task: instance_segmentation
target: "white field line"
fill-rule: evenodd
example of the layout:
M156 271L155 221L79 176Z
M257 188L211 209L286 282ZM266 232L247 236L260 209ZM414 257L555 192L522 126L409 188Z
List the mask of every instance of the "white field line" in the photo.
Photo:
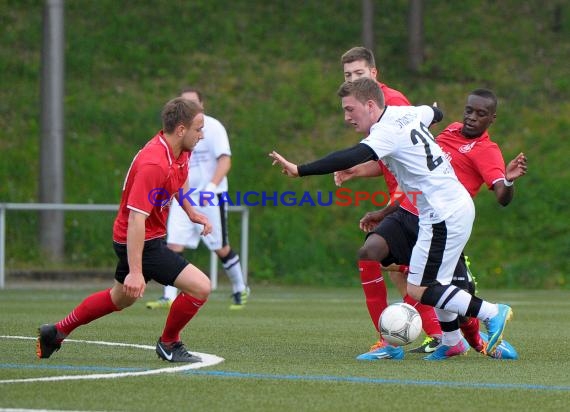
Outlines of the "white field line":
M102 379L109 379L138 376L144 376L165 373L175 373L188 370L201 368L218 364L224 361L224 358L213 355L191 351L202 358L202 362L185 364L180 366L176 366L132 372L109 373L78 375L64 375L44 377L0 380L0 384L13 383L26 383L47 381L51 382L58 381L81 380ZM64 343L72 343L70 342L98 345L121 347L130 347L148 350L154 350L155 346L112 342L80 340L66 339ZM0 335L0 339L36 340L38 338L32 337L16 336Z

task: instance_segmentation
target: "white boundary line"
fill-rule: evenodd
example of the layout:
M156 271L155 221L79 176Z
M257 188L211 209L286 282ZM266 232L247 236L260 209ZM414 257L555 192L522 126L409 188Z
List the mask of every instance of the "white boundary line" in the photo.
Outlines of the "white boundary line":
M108 379L137 376L143 376L164 373L175 373L188 370L201 368L218 364L224 361L224 358L214 355L196 352L191 352L202 358L202 362L185 364L178 366L164 368L143 370L144 371L98 374L76 375L65 375L35 378L29 378L0 380L0 384L9 383L23 383L49 381L89 380L92 379ZM154 346L114 342L96 341L66 339L64 343L72 342L98 345L111 346L131 347L149 350L155 350ZM33 337L0 335L0 339L36 340L37 338Z

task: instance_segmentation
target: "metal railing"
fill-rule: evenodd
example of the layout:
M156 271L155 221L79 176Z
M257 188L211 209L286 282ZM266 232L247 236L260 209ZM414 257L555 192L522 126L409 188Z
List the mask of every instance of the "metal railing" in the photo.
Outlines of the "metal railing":
M41 203L0 203L0 289L5 289L5 277L6 229L6 213L8 210L29 211L40 211L44 210L59 211L109 211L116 212L118 209L118 205L108 204L63 204ZM241 243L240 247L241 263L244 276L244 281L247 285L248 262L249 222L249 209L245 206L228 206L228 212L241 212ZM216 289L218 284L217 273L218 275L218 259L215 253L211 251L210 262L210 277L212 289Z

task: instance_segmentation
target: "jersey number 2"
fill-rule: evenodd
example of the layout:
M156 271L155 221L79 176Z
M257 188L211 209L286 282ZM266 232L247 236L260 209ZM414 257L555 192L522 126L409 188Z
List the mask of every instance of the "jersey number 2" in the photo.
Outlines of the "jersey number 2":
M420 123L421 132L415 129L411 130L410 136L413 144L417 145L420 141L423 142L426 155L427 167L431 172L443 162L441 155L434 159L431 149L429 141L430 140L435 143L435 141L431 134L427 128L423 123Z

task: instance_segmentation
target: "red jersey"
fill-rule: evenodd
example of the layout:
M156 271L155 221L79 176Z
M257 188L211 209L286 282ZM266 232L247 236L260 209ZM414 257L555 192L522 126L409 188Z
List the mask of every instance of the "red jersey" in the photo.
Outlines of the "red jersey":
M380 159L378 162L383 173L384 177L390 196L391 200L399 197L400 193L396 193L398 185L398 183L393 175L384 164ZM407 195L400 200L400 207L413 214L417 216L418 215L418 211L414 204L410 200Z
M400 92L387 86L381 82L377 81L384 95L386 105L397 106L410 106L411 104L405 96ZM395 178L380 159L378 162L383 173L391 199L394 198L398 184ZM400 207L416 215L419 215L417 209L407 196L401 200Z
M127 240L127 234L128 218L131 210L142 213L148 216L145 223L145 241L166 236L166 222L172 197L186 182L188 175L189 152L182 152L179 157L175 159L172 149L166 140L162 131L155 135L135 156L125 178L119 210L113 226L113 240L118 243L125 244Z
M389 87L382 83L377 81L384 95L385 103L386 105L397 106L410 106L411 104L405 96L400 92L396 90Z
M495 182L505 179L505 163L500 149L497 144L492 141L487 131L480 137L473 139L468 139L461 134L463 123L456 122L451 124L437 136L436 141L444 151L448 157L459 180L468 191L471 197L475 197L484 182L491 191Z

